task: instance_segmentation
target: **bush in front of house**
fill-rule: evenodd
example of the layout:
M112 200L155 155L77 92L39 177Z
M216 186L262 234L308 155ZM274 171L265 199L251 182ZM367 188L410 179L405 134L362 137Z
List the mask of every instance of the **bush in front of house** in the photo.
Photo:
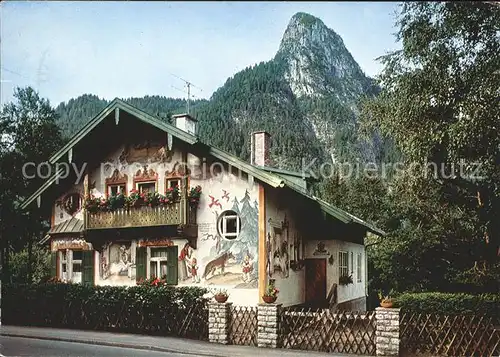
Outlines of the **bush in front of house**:
M207 299L203 297L208 291L203 288L194 287L150 286L142 285L131 287L89 286L78 284L55 283L39 284L7 284L2 287L2 320L4 324L102 330L168 335L198 338L206 338L208 322Z
M424 292L422 293L404 293L398 296L394 299L395 307L399 307L404 311L409 311L423 313L433 313L446 315L465 314L485 315L495 317L500 317L500 295L488 294L476 295L461 293Z

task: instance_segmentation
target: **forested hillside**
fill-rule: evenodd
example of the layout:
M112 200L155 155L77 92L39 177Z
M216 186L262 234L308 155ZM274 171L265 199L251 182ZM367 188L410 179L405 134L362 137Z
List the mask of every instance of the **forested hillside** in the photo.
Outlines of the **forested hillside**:
M70 137L111 102L91 94L86 94L79 97L60 104L55 108L58 115L57 123L61 129L62 133L64 137ZM127 102L149 113L165 119L165 120L174 114L185 112L186 104L186 100L177 98L169 98L162 96L146 96L141 98L122 98ZM197 106L206 102L205 100L197 100L191 102L191 106L196 111Z

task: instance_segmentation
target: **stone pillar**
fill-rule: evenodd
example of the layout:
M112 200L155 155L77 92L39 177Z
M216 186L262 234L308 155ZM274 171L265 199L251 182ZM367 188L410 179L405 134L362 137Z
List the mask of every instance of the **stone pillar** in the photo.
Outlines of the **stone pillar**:
M229 327L231 315L231 309L232 303L225 303L209 302L209 341L214 343L229 344Z
M376 307L376 356L399 356L399 344L400 340L399 327L399 318L400 308L388 308Z
M277 348L281 347L280 328L280 320L281 304L259 304L257 317L258 323L258 328L257 343L258 347L262 347Z

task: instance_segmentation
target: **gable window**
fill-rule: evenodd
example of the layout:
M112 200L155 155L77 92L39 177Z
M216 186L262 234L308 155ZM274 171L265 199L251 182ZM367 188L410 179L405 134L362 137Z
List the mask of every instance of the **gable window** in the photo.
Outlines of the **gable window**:
M126 194L126 185L124 184L111 184L107 186L107 195L110 196L116 195L120 193Z
M140 182L136 183L136 189L141 193L155 192L156 190L156 181L150 181L146 182Z
M74 250L66 249L58 251L59 257L59 269L60 273L58 278L64 281L76 283L82 283L82 266L83 252L80 250Z
M362 280L362 255L363 254L359 253L357 255L357 282L361 282Z
M237 213L233 211L229 210L222 213L219 218L217 228L219 233L223 238L230 239L235 239L239 235L241 228L241 220Z
M339 251L339 277L344 276L349 276L348 269L348 256L349 258L348 252L344 251Z

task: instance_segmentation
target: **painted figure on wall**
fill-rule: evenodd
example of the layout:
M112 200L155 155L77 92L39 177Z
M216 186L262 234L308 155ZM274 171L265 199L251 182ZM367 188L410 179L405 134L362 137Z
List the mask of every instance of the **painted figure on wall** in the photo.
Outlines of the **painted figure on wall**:
M289 262L288 243L286 238L287 232L286 226L283 223L281 227L272 226L271 230L273 234L271 242L272 260L272 267L273 273L280 272L282 278L288 278L289 274Z
M193 257L190 263L190 271L192 278L192 283L200 283L200 279L198 275L198 271L199 267L197 264L197 259Z
M122 242L118 243L109 243L104 246L101 253L100 263L100 276L102 280L105 280L112 284L114 283L119 284L128 284L131 280L135 280L135 264L132 258L131 249L131 242Z
M243 279L244 282L250 282L251 280L251 274L253 270L253 265L252 267L251 261L249 255L246 255L244 259L244 261L242 265Z
M192 249L189 243L186 243L181 251L179 255L178 271L179 277L179 281L184 281L188 279L191 274L189 273L188 268L189 266L192 253Z

